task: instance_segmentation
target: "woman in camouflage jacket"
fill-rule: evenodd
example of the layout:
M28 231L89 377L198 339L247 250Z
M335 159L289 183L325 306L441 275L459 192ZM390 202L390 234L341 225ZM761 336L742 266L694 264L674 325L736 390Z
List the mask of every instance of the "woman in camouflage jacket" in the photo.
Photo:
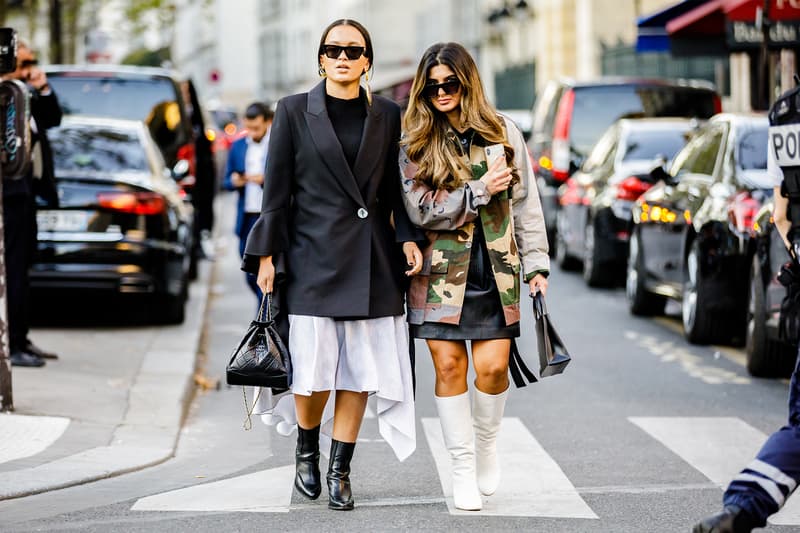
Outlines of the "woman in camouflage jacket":
M488 103L474 61L463 47L456 43L439 43L429 48L422 57L411 91L400 155L404 202L411 222L425 230L429 241L423 252L423 270L412 279L408 295L408 319L413 337L427 339L436 371L435 396L445 442L452 459L454 504L459 509L480 510L482 493L489 496L496 490L499 479L495 445L509 386L508 367L511 339L519 335L520 269L532 292L546 290L549 265L545 226L533 173L522 136L517 127ZM471 408L467 384L467 340L471 341L476 380ZM500 158L488 166L486 148L500 152Z

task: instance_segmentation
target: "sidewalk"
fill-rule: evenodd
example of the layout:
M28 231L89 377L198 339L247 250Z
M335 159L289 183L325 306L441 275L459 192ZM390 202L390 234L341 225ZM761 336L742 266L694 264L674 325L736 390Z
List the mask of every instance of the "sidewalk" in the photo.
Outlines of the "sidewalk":
M57 352L61 357L39 369L14 367L12 371L15 413L0 415L0 500L22 497L94 481L138 470L164 462L173 456L186 409L193 396L196 359L200 346L214 263L201 261L197 279L191 283L185 323L175 326L150 326L48 329L33 329L31 337L42 348Z

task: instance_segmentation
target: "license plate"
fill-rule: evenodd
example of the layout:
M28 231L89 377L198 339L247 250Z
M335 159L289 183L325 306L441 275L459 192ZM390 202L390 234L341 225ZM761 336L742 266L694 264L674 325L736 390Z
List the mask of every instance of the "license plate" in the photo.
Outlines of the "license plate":
M46 210L37 212L37 223L39 231L62 232L75 232L87 230L91 214L90 212L82 211L75 211Z

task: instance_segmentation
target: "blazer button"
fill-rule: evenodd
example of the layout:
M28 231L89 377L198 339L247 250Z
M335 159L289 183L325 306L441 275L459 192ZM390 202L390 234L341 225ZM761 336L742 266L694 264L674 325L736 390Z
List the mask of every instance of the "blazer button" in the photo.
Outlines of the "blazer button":
M368 218L367 217L368 215L368 211L364 208L360 208L357 212L357 216L362 219Z

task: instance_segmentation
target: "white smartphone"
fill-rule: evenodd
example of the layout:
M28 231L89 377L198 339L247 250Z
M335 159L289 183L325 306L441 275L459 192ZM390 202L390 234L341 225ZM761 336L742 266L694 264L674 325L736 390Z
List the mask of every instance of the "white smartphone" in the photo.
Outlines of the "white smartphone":
M498 158L502 158L503 162L500 168L501 170L507 168L507 161L505 157L505 147L501 144L492 144L484 148L487 165L487 169L492 167Z

